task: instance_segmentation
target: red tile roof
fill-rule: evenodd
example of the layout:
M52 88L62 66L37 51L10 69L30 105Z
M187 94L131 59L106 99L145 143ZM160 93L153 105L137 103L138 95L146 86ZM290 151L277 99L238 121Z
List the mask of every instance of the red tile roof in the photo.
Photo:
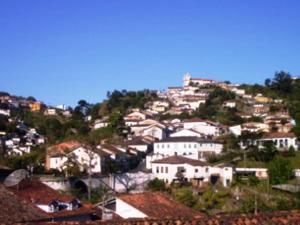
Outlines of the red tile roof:
M198 160L191 159L186 157L175 155L173 156L172 156L165 158L153 161L152 163L167 164L188 164L194 166L208 166L208 164L202 161Z
M51 155L55 155L59 153L61 154L80 147L81 145L81 143L77 141L73 140L69 140L71 141L67 141L51 146L47 149L47 153Z
M26 185L22 188L18 190L14 188L9 189L16 195L21 198L35 204L48 204L53 200L58 200L64 202L69 202L73 200L74 198L70 196L60 194L59 192L42 183L41 181L35 179L30 182L30 183Z
M167 218L182 217L191 218L200 217L204 217L204 214L196 211L176 202L165 195L159 192L145 192L143 193L130 194L120 195L119 198L130 205L139 210L151 218Z
M19 222L32 221L47 218L47 215L37 208L31 203L17 196L12 192L4 187L4 186L0 184L0 224L10 224Z
M294 133L289 133L278 132L274 133L265 133L263 136L263 138L294 138L296 137Z

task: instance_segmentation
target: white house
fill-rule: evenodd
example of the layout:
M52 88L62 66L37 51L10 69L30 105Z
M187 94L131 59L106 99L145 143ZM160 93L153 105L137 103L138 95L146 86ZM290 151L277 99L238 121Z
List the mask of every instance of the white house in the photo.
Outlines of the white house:
M235 108L236 106L236 102L234 101L226 101L223 103L223 107L231 108Z
M262 146L264 142L272 141L277 149L287 149L291 147L292 147L296 150L298 150L298 145L297 138L294 133L282 133L276 132L278 133L266 133L259 141L258 139L258 144L260 147Z
M285 133L275 132L273 133L265 133L260 139L252 141L251 140L245 141L240 143L241 147L241 148L245 148L250 144L258 146L260 148L261 148L265 145L264 144L269 142L273 143L275 147L279 150L287 150L291 147L292 147L296 150L300 149L299 148L299 144L297 140L297 138L294 133Z
M99 154L90 150L87 149L81 146L80 146L65 152L58 152L53 154L49 153L46 159L47 169L55 169L61 171L66 168L68 163L72 162L77 164L81 170L85 170L89 173L88 169L91 164L91 173L101 173L101 158Z
M141 121L146 119L147 115L146 117L146 114L139 112L133 112L124 117L124 120L137 120Z
M153 124L155 125L151 125L146 128L142 130L141 135L144 136L151 136L155 138L160 140L166 137L165 126L164 126L160 124Z
M223 146L221 143L207 139L203 139L198 137L171 137L158 141L154 142L154 149L153 154L147 155L146 160L146 167L149 168L151 167L151 162L157 159L164 158L175 155L179 155L187 157L191 159L206 161L205 157L212 154L219 154L223 151Z
M101 119L95 120L93 127L95 129L104 128L102 127L107 127L109 125L108 118L105 118Z
M10 116L10 110L8 109L0 109L0 115L9 116Z
M192 129L197 131L201 133L206 135L217 136L221 135L223 132L223 131L222 127L218 125L213 122L196 118L192 118L194 119L185 120L183 123L183 127L186 129Z
M152 172L155 176L157 178L164 181L165 183L169 184L172 182L178 180L181 176L186 180L194 183L198 186L202 184L202 182L209 182L212 175L213 176L218 176L224 186L228 186L232 182L233 176L233 171L232 166L226 166L214 167L202 161L198 160L191 159L183 156L174 155L169 157L158 160L152 162Z
M197 131L190 129L184 129L180 130L171 134L170 137L203 137L204 135Z
M56 115L57 114L57 110L54 108L48 108L44 111L44 115Z

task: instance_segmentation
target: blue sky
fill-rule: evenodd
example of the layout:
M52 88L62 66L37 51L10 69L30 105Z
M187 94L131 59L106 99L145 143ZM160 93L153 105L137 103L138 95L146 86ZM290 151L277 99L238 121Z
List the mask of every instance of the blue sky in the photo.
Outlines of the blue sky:
M181 85L183 73L189 72L195 77L201 77L238 82L261 83L268 77L272 77L275 71L284 70L296 75L300 75L300 1L296 0L222 0L194 0L153 0L149 1L133 0L43 0L0 0L0 90L23 96L34 96L48 104L62 104L75 105L80 98L95 103L104 98L108 90L119 89L135 90L142 89L163 89L169 86Z

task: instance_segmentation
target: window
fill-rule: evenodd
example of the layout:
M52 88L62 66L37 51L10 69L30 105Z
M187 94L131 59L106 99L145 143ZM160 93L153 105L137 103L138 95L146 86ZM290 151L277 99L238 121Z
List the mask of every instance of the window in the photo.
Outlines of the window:
M189 151L189 155L192 155L191 151L190 153Z
M191 148L191 144L189 144L188 147Z
M194 148L198 147L197 146L197 144L194 144Z
M186 144L184 144L184 148L186 148Z
M198 173L198 169L195 169L195 173Z
M161 173L165 172L164 171L164 168L162 166L161 168Z
M156 173L159 173L159 167L157 165L156 169Z
M174 155L177 155L177 152L174 152Z
M164 148L164 144L162 144L162 148Z
M167 148L169 148L169 144L167 144Z
M155 145L158 147L156 148L159 148L159 144Z
M165 167L165 173L168 173L168 167Z
M206 173L210 172L209 171L209 167L206 167L205 170Z
M288 146L288 141L289 140L285 139L285 146Z

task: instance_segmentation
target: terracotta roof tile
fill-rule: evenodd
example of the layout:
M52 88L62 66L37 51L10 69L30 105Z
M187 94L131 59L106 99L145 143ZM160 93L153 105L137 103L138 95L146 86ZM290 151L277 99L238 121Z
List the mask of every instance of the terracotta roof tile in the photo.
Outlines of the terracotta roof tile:
M167 164L188 164L194 166L208 166L208 164L202 161L198 160L191 159L186 157L175 155L173 156L172 156L165 158L153 161L152 163Z
M205 215L201 213L187 207L176 202L165 195L159 192L143 192L145 193L127 194L118 196L120 199L136 208L151 218L162 218L183 217L193 218L196 217L202 217Z
M10 224L20 222L31 221L41 219L43 219L47 217L47 215L37 208L31 203L25 200L20 198L14 194L14 193L7 189L2 185L0 183L0 224Z
M294 133L289 133L278 132L274 133L265 133L263 136L263 138L294 138L296 137Z

